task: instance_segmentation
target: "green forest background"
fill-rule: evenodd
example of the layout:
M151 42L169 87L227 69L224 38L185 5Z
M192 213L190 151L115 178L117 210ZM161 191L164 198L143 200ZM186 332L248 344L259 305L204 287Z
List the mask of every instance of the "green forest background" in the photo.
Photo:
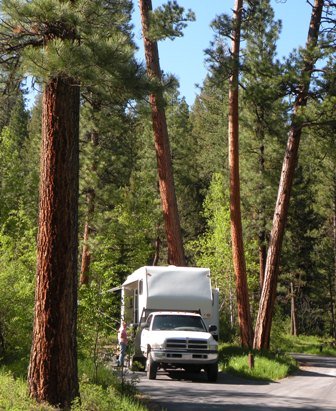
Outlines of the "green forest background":
M119 11L111 14L109 23L118 52L105 63L113 64L105 75L79 64L83 79L81 110L80 169L80 268L83 245L90 248L89 285L79 289L78 346L80 355L91 353L98 336L109 338L114 334L119 320L119 299L107 290L121 284L128 274L142 265L151 265L157 256L159 265L167 265L167 248L159 192L150 107L146 96L150 87L143 76L143 69L138 61L137 72L125 72L118 65L123 58L134 58L135 50L131 25L132 1L119 1ZM164 76L165 105L172 154L175 184L186 256L188 265L211 267L213 285L220 289L221 338L229 342L239 334L238 329L230 234L229 189L227 140L228 94L227 20L220 17L213 22L214 38L205 55L208 73L193 104L189 106L179 94L179 84L173 76ZM309 103L302 113L304 127L281 259L277 301L273 332L291 330L291 303L295 306L298 333L335 337L336 227L336 165L335 112L336 90L334 53L320 47L320 70L313 74ZM291 109L302 61L301 50L295 50L285 61L276 60L276 42L282 26L276 21L268 1L263 1L263 13L255 14L254 24L244 27L240 84L240 155L242 212L245 248L252 317L256 316L260 292L259 281L259 254L267 245L291 115ZM35 281L41 127L41 100L38 96L33 107L28 110L26 104L28 95L22 72L13 72L3 65L0 70L2 92L0 100L0 359L15 357L28 360L31 342ZM83 243L85 222L89 224L89 239ZM39 73L35 73L36 87L41 87ZM101 33L107 21L99 21Z

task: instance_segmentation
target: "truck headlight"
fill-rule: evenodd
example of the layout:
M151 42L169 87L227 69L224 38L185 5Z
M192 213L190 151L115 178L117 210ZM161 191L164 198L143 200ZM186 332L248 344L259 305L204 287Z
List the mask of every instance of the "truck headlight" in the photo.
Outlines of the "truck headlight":
M164 343L160 343L154 342L156 343L152 343L151 348L155 350L163 349L164 347Z
M212 351L217 351L218 349L218 344L214 341L209 341L208 345L208 349Z

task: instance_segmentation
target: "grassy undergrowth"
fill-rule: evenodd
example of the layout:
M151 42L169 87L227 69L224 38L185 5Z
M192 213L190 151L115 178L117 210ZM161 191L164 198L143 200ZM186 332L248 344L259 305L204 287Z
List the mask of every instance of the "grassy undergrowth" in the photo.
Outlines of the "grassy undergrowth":
M250 379L272 381L281 379L291 374L297 367L294 359L286 353L292 352L336 356L336 350L331 340L308 336L293 337L282 334L281 338L276 338L276 346L271 347L277 354L270 352L260 353L254 351L254 367L249 369L248 353L239 347L221 343L219 352L220 364L220 370ZM101 365L95 369L91 362L79 362L81 403L74 403L71 411L144 411L148 408L137 401L136 381L132 381L129 374L126 378L121 378L116 372ZM17 361L12 361L0 369L0 410L9 411L51 411L56 409L46 404L38 404L28 397L26 377L28 359L21 359Z
M248 352L239 347L231 346L224 344L220 346L220 367L223 371L243 377L251 379L271 381L284 378L297 369L295 360L288 355L283 354L261 353L253 352L254 362L254 368L249 368Z
M135 383L128 379L121 378L116 373L102 366L98 367L98 372L87 363L80 363L80 384L81 402L75 401L71 409L73 411L109 411L113 410L128 411L144 411L148 409L137 401L136 394ZM30 398L27 393L27 383L25 377L16 374L16 367L15 363L12 371L10 365L0 368L0 410L9 411L54 411L57 409L45 404L38 404Z
M277 344L282 351L286 352L301 353L321 355L328 356L336 356L336 348L335 341L330 338L325 338L313 336L299 336L283 335L278 339Z
M237 346L222 344L220 347L220 370L251 379L265 380L269 381L282 379L291 374L297 369L296 362L288 353L298 353L331 356L336 356L336 349L335 342L331 339L312 336L300 336L296 337L288 335L281 335L274 339L275 343L272 347L273 352L254 352L254 367L249 369L248 352Z

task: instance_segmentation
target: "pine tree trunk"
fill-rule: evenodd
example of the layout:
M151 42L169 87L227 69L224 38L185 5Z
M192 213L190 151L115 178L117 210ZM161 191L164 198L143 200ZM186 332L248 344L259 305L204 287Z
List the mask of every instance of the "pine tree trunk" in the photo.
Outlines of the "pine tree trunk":
M311 75L315 62L315 57L311 54L307 54L301 76L299 90L294 105L292 123L290 128L286 151L282 168L277 200L275 208L266 263L264 282L259 307L255 330L254 347L259 350L264 349L269 349L273 309L275 303L279 263L283 237L287 218L290 196L298 155L298 151L302 129L302 124L300 121L300 109L306 105L308 96ZM307 50L316 47L319 31L324 0L315 0L311 18L307 42Z
M164 100L162 90L158 90L149 95L152 114L152 120L158 169L159 183L159 187L163 212L164 217L168 248L168 263L180 266L185 266L185 259L176 197L174 184L172 163L168 133L164 105ZM154 79L159 82L161 81L161 71L159 63L159 58L157 42L150 40L148 36L149 26L149 13L152 9L152 4L151 0L139 0L146 62L147 68L147 74L150 79Z
M155 252L154 257L152 263L153 266L155 266L157 265L159 260L160 252L161 241L159 236L158 236L155 241Z
M259 279L260 295L262 290L264 281L264 277L266 264L267 253L267 249L265 243L266 239L266 235L265 231L260 231L259 234Z
M333 191L334 189L333 210L333 253L334 261L333 274L330 275L329 283L330 285L330 290L331 310L331 333L333 338L336 339L336 332L335 311L335 307L336 303L335 299L336 293L336 170L335 168L333 179L334 184Z
M296 315L295 300L295 296L294 291L293 282L290 283L291 302L291 335L293 336L297 336L297 328Z
M235 324L236 320L235 322L234 304L234 290L233 290L231 285L231 281L230 280L229 287L229 304L230 320L230 324L232 329L234 328Z
M37 270L33 338L28 377L30 395L38 401L43 401L62 407L69 407L72 400L79 395L77 368L76 325L77 309L77 263L78 241L78 190L79 156L79 88L71 78L54 77L45 86L43 98L41 169Z
M236 276L237 304L242 347L252 347L253 339L253 333L249 301L246 270L243 241L240 201L240 186L239 163L239 128L238 81L240 42L240 29L241 25L243 0L236 0L234 11L234 29L232 43L233 72L230 78L229 87L229 158L230 180L230 205L233 263Z

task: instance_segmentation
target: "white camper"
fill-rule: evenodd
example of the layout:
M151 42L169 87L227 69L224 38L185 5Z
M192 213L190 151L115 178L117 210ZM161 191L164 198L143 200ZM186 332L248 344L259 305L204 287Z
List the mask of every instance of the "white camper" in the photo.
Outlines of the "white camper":
M218 289L211 288L210 272L209 268L183 267L169 266L165 267L159 266L145 266L138 269L128 276L126 280L122 285L121 290L122 305L121 310L121 317L129 324L133 324L134 334L134 359L139 362L146 363L140 347L141 341L141 334L149 315L154 312L189 312L198 313L202 318L205 324L206 329L210 330L214 339L218 341L219 323Z
M211 288L210 272L209 268L166 266L168 267L156 266L145 266L138 269L128 276L126 280L122 285L121 295L122 301L121 316L128 324L132 323L138 325L145 321L149 313L155 311L191 311L200 313L204 321L207 326L214 325L219 329L219 320L218 289ZM218 337L218 330L213 336Z

